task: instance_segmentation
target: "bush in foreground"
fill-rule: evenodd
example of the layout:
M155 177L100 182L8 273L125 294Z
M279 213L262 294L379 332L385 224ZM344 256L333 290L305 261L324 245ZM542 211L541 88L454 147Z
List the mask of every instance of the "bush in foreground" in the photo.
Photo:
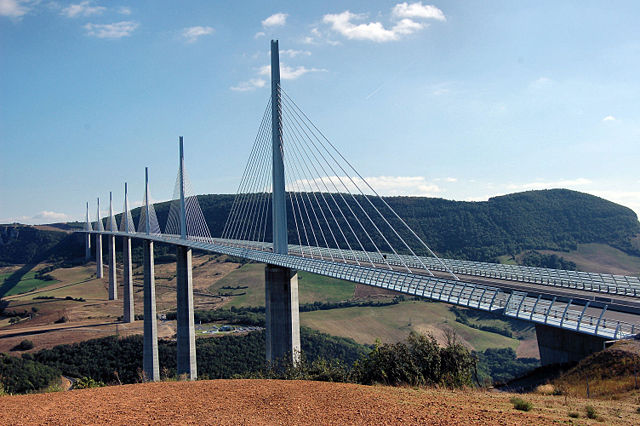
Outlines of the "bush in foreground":
M445 348L439 346L433 336L411 333L405 342L391 344L377 345L371 353L356 363L353 373L354 381L364 384L380 383L390 385L403 385L418 386L441 385L452 387L459 387L471 384L471 374L475 364L475 359L465 347L452 340Z
M83 377L81 378L76 380L73 385L71 389L86 389L91 388L104 387L105 385L102 381L97 381L89 377Z
M515 409L523 411L530 411L533 407L532 403L521 398L515 397L511 397L510 401L513 405Z

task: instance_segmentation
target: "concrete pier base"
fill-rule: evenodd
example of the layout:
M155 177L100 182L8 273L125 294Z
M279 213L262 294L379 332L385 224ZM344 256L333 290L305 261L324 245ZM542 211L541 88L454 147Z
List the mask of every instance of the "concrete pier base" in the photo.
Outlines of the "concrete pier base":
M289 360L295 363L300 359L300 332L298 286L297 271L273 265L266 265L265 270L266 346L266 358L268 362L275 362Z
M102 234L96 234L95 254L96 256L96 277L99 279L103 278L104 274L103 273L103 269L102 246Z
M115 236L111 235L108 238L108 261L109 283L109 300L117 300L117 280L116 267L115 240Z
M579 361L592 353L600 351L604 348L604 343L607 339L600 337L583 334L541 324L536 324L536 332L541 360L542 365L558 364Z
M123 277L123 321L127 323L134 322L135 318L134 313L133 284L132 272L131 249L131 237L123 237L123 268L124 272Z
M143 371L145 375L145 380L150 381L158 381L160 378L159 369L158 348L157 329L155 288L154 267L153 242L145 240L144 244L143 253L144 287L144 326L143 349Z
M194 313L193 296L192 269L192 252L191 248L177 246L176 250L177 260L177 368L177 375L186 374L189 380L196 380L197 376L196 350L195 345Z
M85 261L87 261L88 262L91 258L91 237L90 239L91 234L87 233L85 233Z

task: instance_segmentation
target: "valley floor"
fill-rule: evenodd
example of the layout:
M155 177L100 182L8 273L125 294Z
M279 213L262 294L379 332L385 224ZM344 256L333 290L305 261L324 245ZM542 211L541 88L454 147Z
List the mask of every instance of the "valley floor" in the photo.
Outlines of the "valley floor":
M401 423L446 425L465 424L538 425L558 423L601 424L638 424L640 413L636 412L638 394L629 395L623 400L609 401L528 394L519 396L534 404L530 412L515 410L509 400L514 394L473 390L420 389L302 381L254 380L213 380L213 381L149 383L52 393L0 397L0 424L8 425L57 424L261 424L396 424ZM585 418L586 405L594 406L599 420ZM569 413L576 413L580 418L569 417Z

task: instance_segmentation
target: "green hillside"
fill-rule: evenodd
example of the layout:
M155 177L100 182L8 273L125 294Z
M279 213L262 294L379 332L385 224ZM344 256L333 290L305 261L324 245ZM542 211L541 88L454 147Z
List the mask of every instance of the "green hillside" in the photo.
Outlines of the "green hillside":
M575 250L578 244L591 243L607 244L633 255L640 255L640 250L632 241L640 232L640 223L635 213L631 209L592 195L564 189L530 191L491 198L485 202L463 202L421 197L385 197L386 201L411 227L422 238L439 254L450 257L489 261L497 261L498 255L515 254L527 250ZM230 195L203 195L198 198L212 235L218 236L222 233L234 196ZM166 223L170 203L163 203L155 206L160 223ZM290 241L297 241L295 230L291 230ZM134 210L133 215L135 220L139 212Z
M518 193L492 198L485 202L460 202L435 198L413 197L389 197L385 199L396 211L434 250L443 256L495 262L500 255L514 255L527 250L552 250L561 251L576 250L579 244L599 243L609 245L632 255L640 256L640 247L633 241L640 233L640 223L635 213L630 209L595 196L563 189L556 189ZM0 226L0 263L26 263L54 255L69 258L82 255L82 242L61 232L41 231L30 227ZM220 236L234 199L234 195L200 195L198 199L212 235ZM163 228L167 219L170 203L166 202L155 205L159 222ZM137 224L140 209L136 209L132 213ZM290 241L296 241L295 231L291 230Z

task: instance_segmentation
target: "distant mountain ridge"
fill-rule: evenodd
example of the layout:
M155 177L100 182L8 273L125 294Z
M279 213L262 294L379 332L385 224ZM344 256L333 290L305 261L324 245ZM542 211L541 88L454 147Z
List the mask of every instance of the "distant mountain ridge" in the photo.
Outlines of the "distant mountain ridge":
M422 238L439 254L448 257L488 261L495 261L497 256L508 254L516 254L525 250L574 250L578 244L591 243L601 243L610 245L630 254L640 256L640 247L633 241L640 233L640 223L635 213L631 209L592 195L564 189L553 189L516 193L492 198L482 202L465 202L423 197L385 197L385 199L408 224ZM74 237L52 231L31 230L27 232L19 232L17 238L11 238L13 225L0 225L0 262L11 263L26 263L38 257L58 243ZM210 194L197 197L212 235L217 237L221 235L235 196L227 194L220 195ZM170 202L155 204L157 216L162 227L166 224ZM64 244L65 257L78 256L81 251L70 249L71 244ZM132 216L137 224L140 208L132 210ZM296 241L292 232L289 241Z

